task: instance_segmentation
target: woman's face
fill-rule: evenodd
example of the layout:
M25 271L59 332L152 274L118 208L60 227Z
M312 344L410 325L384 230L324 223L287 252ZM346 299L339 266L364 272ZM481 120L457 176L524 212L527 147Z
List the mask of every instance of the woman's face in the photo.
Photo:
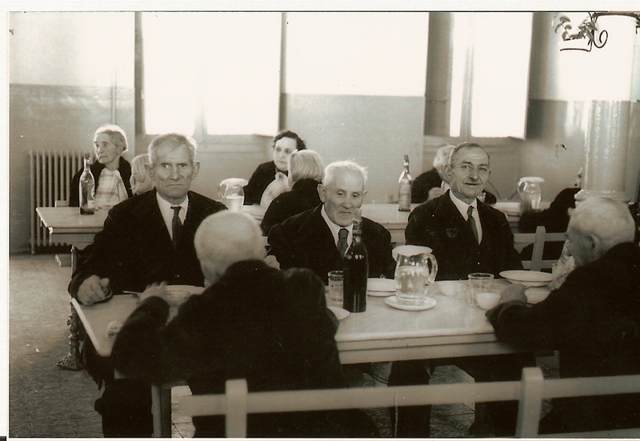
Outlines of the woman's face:
M273 159L276 166L278 170L284 172L288 170L288 166L287 162L289 155L293 152L297 150L297 143L295 139L286 137L283 137L276 142L273 148Z
M94 145L97 160L111 170L116 169L119 163L119 159L123 151L123 147L115 144L112 139L111 135L105 133L101 133L96 138Z

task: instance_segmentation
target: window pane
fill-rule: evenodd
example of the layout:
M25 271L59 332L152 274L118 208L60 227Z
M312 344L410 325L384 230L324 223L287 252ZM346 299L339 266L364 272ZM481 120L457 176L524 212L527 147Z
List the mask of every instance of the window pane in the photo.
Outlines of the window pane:
M532 16L531 13L475 13L474 17L473 30L473 43L474 47L471 131L473 137L513 137L524 138L528 87Z
M209 134L272 134L277 130L278 118L280 54L280 13L240 13L175 12L171 13L143 13L145 100L145 120L147 133L179 131L191 134L197 129L196 121L204 121Z
M287 47L286 92L305 94L418 96L423 95L425 90L426 64L428 28L428 13L358 13L354 12L330 13L287 13Z

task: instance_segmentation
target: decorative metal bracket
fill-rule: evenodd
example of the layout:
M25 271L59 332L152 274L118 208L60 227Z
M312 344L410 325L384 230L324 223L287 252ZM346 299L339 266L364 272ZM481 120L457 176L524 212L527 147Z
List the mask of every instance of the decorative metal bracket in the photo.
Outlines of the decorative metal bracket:
M640 25L640 13L636 12L589 12L588 17L583 20L574 32L570 17L566 15L559 16L559 24L556 25L554 30L557 34L562 29L562 37L563 41L569 41L587 39L586 47L569 47L561 48L560 51L569 50L577 50L590 52L594 46L599 49L604 47L608 40L608 30L598 29L598 18L602 16L609 16L613 15L620 16L628 16L636 19L636 33Z

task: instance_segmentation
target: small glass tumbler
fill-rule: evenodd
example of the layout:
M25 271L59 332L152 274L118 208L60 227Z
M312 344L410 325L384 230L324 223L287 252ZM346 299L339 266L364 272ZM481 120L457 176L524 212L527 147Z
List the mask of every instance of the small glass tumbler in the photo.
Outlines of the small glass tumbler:
M329 299L332 305L334 306L343 307L343 288L344 274L342 270L335 270L328 273Z
M477 307L476 296L479 293L486 293L491 292L492 285L493 283L494 275L490 273L472 273L468 275L469 284L468 289L467 302L468 306Z

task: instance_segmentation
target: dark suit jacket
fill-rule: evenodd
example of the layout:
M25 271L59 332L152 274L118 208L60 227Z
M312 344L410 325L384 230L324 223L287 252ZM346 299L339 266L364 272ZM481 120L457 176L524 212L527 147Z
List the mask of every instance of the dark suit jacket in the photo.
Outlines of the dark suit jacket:
M273 161L261 164L260 164L254 172L248 183L244 188L245 197L244 202L245 205L260 204L263 193L269 184L274 180L277 169L275 163ZM285 176L288 173L284 172Z
M487 314L499 339L510 342L559 350L559 373L561 378L640 374L640 249L632 243L623 243L613 247L599 260L575 269L558 289L552 291L544 301L532 306L516 302L510 302L500 305ZM569 432L640 427L640 393L611 396L562 398L553 400L554 407L549 418L545 417L541 429L548 425L548 432L559 431Z
M343 269L343 260L336 246L332 233L321 214L322 204L313 209L308 210L272 227L269 234L270 254L275 256L283 269L298 267L312 269L326 284L328 271ZM363 242L367 250L369 267L369 277L376 278L383 274L391 279L394 275L395 263L391 254L391 235L383 226L363 217Z
M326 308L323 284L310 270L298 269L282 272L269 267L263 261L251 260L236 263L229 267L221 279L199 295L193 296L181 306L177 316L167 324L169 305L159 297L149 297L128 318L116 340L113 351L119 371L130 377L146 381L165 382L186 379L194 394L223 393L227 379L246 378L250 391L338 388L347 387L340 363L334 336L337 329L337 320ZM376 436L375 429L359 411L338 411L250 415L248 419L248 437L326 437ZM197 437L224 437L224 417L193 418Z
M482 227L483 241L478 245L466 221L451 200L450 193L448 190L443 196L416 207L410 215L405 234L407 244L426 246L432 249L438 263L437 280L455 280L466 279L468 274L474 272L487 272L499 277L499 271L514 269L522 269L521 261L513 245L513 235L505 215L501 212L485 204L478 201L478 212Z
M293 186L292 190L281 194L272 201L265 213L261 225L264 234L267 235L273 225L280 223L297 214L315 207L322 203L319 196L317 188L319 182L312 179L303 179L296 182Z
M130 163L121 156L119 159L119 165L118 170L123 180L126 191L129 198L133 196L130 183L131 171ZM84 169L82 168L73 176L70 189L69 200L69 206L75 207L79 207L79 183L80 177ZM95 180L95 187L97 191L99 183L99 177L101 172L106 166L97 161L90 165L90 168Z
M75 297L81 283L88 277L95 274L102 278L108 277L114 293L120 293L124 290L143 291L150 283L165 281L171 284L183 284L203 286L204 278L195 251L193 241L195 232L203 219L216 212L225 209L224 205L196 193L189 192L189 206L184 224L181 243L175 248L161 214L156 198L156 189L119 203L110 210L102 231L95 236L94 243L84 250L82 262L72 276L68 291Z

